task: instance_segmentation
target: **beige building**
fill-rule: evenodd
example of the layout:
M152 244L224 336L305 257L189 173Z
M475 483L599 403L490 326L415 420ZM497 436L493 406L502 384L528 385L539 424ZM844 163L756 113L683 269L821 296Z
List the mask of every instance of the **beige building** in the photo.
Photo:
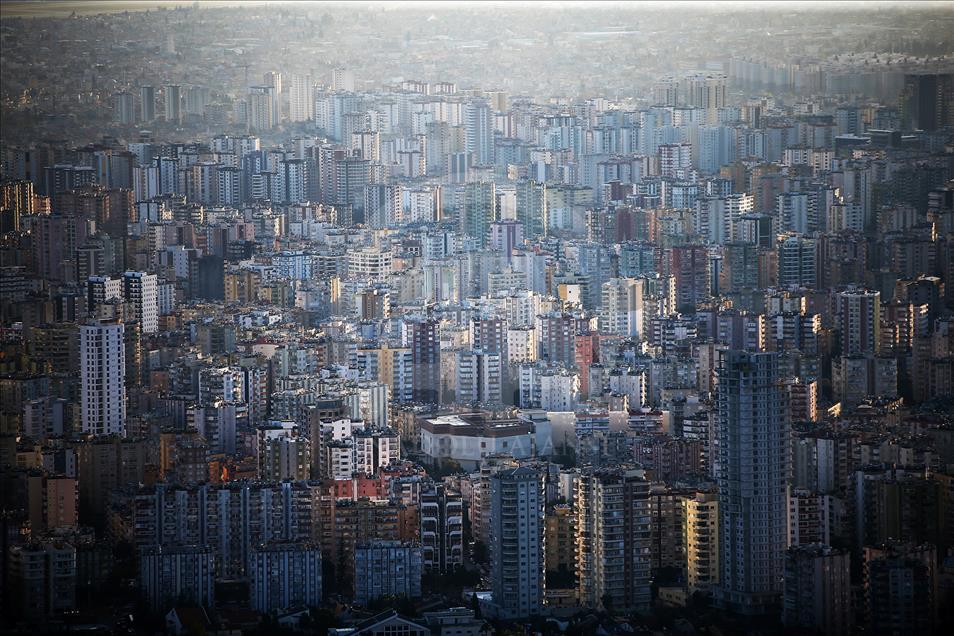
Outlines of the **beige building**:
M698 492L694 497L686 498L683 502L685 517L684 531L688 586L690 593L706 591L719 583L719 548L718 497L716 493Z
M576 561L575 553L576 545L575 519L572 507L568 505L555 505L547 514L545 520L545 530L546 534L545 551L546 571L551 572L558 572L563 571L574 572Z

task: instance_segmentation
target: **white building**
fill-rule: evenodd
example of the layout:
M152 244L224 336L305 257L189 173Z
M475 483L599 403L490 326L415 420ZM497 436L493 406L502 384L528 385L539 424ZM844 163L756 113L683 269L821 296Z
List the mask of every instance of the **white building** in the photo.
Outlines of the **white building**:
M540 408L549 411L571 411L575 410L579 396L580 384L579 374L562 370L544 373L540 375Z
M688 143L673 143L671 144L664 144L659 147L660 161L660 173L663 177L676 178L683 178L685 174L691 167L691 157L692 145Z
M507 331L507 344L508 364L524 364L536 361L536 348L535 331L533 327L524 327L510 327Z
M353 92L355 89L355 79L353 71L342 68L336 68L332 70L331 86L333 91Z
M353 461L353 471L369 475L375 475L379 469L398 462L400 458L400 437L393 429L384 429L382 430L369 430L356 432L352 437Z
M355 472L353 440L332 441L323 446L326 462L324 473L326 477L330 479L337 480L341 479L346 480L351 479Z
M126 417L125 360L124 327L122 323L95 323L80 326L81 419L83 432L96 435L124 434Z
M289 120L293 122L310 121L314 116L314 94L312 81L309 75L292 74L290 78L289 91Z
M442 200L440 186L401 186L401 220L406 223L414 223L423 222L428 223L435 222L440 220Z
M321 434L334 441L342 441L351 438L355 432L365 429L364 422L348 419L342 419L329 422L321 422Z
M502 399L501 358L500 353L487 353L477 350L463 350L457 352L456 377L456 401L461 404L473 404L496 405L500 404Z
M210 452L215 453L235 454L236 450L236 433L239 421L248 419L248 408L246 404L221 401L217 401L209 406L195 406L190 408L188 416L192 425L208 442Z
M613 278L604 283L602 287L602 304L600 312L600 327L603 332L630 337L639 337L638 313L641 296L640 281L634 278Z
M393 253L388 249L368 247L348 251L348 274L353 278L382 281L393 272Z
M125 301L141 325L142 333L156 333L159 327L158 286L158 280L156 275L143 272L128 271L123 275Z
M486 455L506 454L518 459L533 457L532 428L527 423L517 420L489 419L479 413L445 415L422 420L420 425L421 435L421 450L435 464L448 461L459 463L464 470L475 470Z
M809 194L804 192L787 192L777 195L776 200L776 218L779 225L778 232L795 232L803 235L817 230L817 220L814 215L814 210L810 203Z
M550 368L537 364L525 364L520 366L518 379L519 397L519 407L524 408L538 408L550 411L573 411L576 407L579 396L580 386L579 374L562 368Z
M90 276L87 281L87 309L90 313L94 312L97 306L112 299L123 300L123 281L101 276Z
M294 280L306 280L312 278L312 266L313 260L312 255L301 251L285 251L276 253L271 256L271 263L278 277L283 279Z
M384 427L388 426L389 408L389 390L387 384L375 382L360 382L354 391L348 395L347 399L351 409L351 417L379 427Z
M608 385L611 392L628 396L630 408L638 408L644 405L646 401L646 373L630 369L610 372L608 376Z

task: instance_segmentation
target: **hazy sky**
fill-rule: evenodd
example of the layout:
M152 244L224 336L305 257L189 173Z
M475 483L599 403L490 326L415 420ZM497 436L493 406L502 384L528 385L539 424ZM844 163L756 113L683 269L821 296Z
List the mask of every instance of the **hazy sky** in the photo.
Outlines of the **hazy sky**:
M4 0L0 5L0 13L3 17L67 15L74 12L87 14L96 13L152 10L160 7L171 8L196 4L209 7L244 5L324 5L345 3L314 0L309 2L282 0L200 0L196 3L189 0L117 0L113 1L93 0ZM869 0L850 2L827 2L778 0L703 2L660 1L638 2L578 1L556 2L552 0L524 0L518 4L525 6L529 4L591 7L595 5L629 7L635 11L648 9L683 9L686 5L691 6L697 11L703 8L757 8L761 10L773 7L788 10L795 8L818 10L843 10L854 7L860 10L867 7L892 5L925 8L929 7L954 9L954 1L943 1L890 2ZM509 0L492 0L484 2L463 2L456 0L441 0L435 1L408 0L404 1L350 2L346 4L366 4L398 6L414 5L431 7L437 10L458 8L462 5L496 7L500 5L513 5Z

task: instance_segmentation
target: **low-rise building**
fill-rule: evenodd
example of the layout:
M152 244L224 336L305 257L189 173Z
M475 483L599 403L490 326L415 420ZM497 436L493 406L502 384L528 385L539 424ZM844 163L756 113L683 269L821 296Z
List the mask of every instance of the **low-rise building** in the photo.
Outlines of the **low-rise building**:
M511 455L516 459L530 458L533 454L532 428L528 423L515 419L495 419L484 413L473 413L444 415L423 419L420 424L421 436L421 451L436 465L454 461L466 470L476 470L485 456L499 454Z

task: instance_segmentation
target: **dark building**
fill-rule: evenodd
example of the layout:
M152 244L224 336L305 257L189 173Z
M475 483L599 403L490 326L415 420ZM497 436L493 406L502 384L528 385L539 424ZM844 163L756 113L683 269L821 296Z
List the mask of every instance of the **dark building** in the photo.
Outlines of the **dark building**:
M196 286L192 287L195 291L194 297L198 299L211 300L224 300L224 261L220 256L208 255L198 259Z
M906 75L901 95L902 119L904 127L909 130L933 131L954 124L954 73L946 74L916 74Z
M937 611L937 570L936 551L933 546L891 543L864 549L864 585L867 614L866 621L873 634L934 634Z
M405 342L412 349L413 375L413 400L417 402L438 404L440 400L440 352L439 321L431 319L419 319L405 321Z

